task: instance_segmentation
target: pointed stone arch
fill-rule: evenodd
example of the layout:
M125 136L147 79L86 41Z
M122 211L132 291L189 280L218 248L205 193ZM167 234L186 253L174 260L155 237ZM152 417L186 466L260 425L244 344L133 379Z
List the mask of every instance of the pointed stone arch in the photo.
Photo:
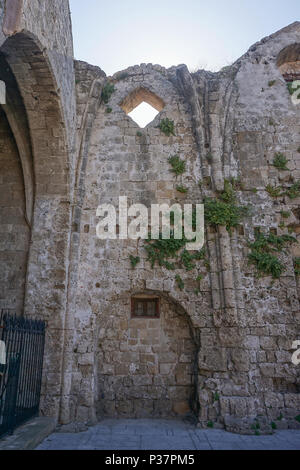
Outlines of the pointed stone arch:
M14 76L3 54L0 57L0 78L5 85L6 91L6 96L5 103L2 107L7 119L16 143L22 167L25 192L26 208L25 214L28 225L31 226L33 214L34 197L35 187L34 180L33 163L31 143L27 115L22 98L20 94L19 89Z
M123 100L120 104L121 109L140 127L143 128L145 127L155 120L158 114L163 110L165 106L165 102L157 95L148 89L144 87L138 87L129 93Z
M138 87L128 94L124 100L120 104L120 106L127 115L143 102L147 103L157 110L159 112L161 112L165 106L165 102L158 96L154 93L148 89L143 87Z
M41 405L43 414L59 418L62 396L66 398L65 385L65 376L68 365L64 362L66 341L71 342L67 328L66 310L68 282L68 260L71 219L71 154L60 93L47 51L33 35L24 31L6 39L0 50L11 71L17 85L24 108L23 113L23 121L16 123L13 114L13 108L7 108L7 114L11 120L16 139L25 156L31 150L32 178L31 176L33 206L31 242L28 263L24 310L25 315L30 313L44 319L48 322L44 368L44 375ZM22 124L28 122L28 132L26 133Z
M182 416L186 414L198 415L198 377L197 368L199 345L197 333L188 314L180 303L168 293L155 290L145 290L141 291L125 292L109 303L108 308L110 312L118 310L118 303L123 306L125 301L127 307L127 317L110 316L103 311L96 331L98 337L95 342L99 349L95 351L95 375L99 378L96 387L95 406L98 418L102 416L126 416L130 418L153 417L169 417ZM160 316L155 318L137 318L131 315L131 301L132 297L147 299L160 298ZM112 345L116 345L115 358L109 354ZM104 353L104 359L99 360Z

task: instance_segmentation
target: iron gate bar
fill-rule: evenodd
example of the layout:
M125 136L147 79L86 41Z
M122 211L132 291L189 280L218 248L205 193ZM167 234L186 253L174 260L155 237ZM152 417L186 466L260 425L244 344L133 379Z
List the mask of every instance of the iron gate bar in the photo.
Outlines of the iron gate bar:
M45 339L45 322L27 317L17 316L7 311L2 311L0 317L0 340L4 341L6 346L6 364L3 369L3 374L0 378L0 436L13 431L15 427L19 425L38 414L42 381L42 374Z

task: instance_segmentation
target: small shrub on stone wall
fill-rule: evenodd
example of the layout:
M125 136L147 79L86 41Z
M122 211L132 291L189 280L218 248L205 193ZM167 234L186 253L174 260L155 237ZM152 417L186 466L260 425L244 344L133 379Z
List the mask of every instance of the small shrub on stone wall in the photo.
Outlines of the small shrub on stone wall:
M225 226L228 231L237 226L241 223L242 218L246 216L249 212L249 208L245 206L241 206L237 204L236 195L231 183L227 180L225 180L224 191L218 194L218 198L214 199L210 198L205 198L204 202L205 214L205 219L208 224L214 226L219 226L217 225Z
M109 101L111 97L115 90L115 88L113 84L109 83L107 83L103 88L101 96L104 103L107 104Z
M251 251L248 256L250 264L254 264L256 266L259 277L265 275L271 275L274 279L278 279L284 271L285 267L275 254L283 251L284 247L288 244L298 242L295 238L289 235L278 236L272 233L267 235L257 232L255 242L247 244Z
M176 275L176 278L175 278L177 285L180 290L183 290L184 288L184 283L182 279L179 275Z
M175 136L175 134L174 121L170 120L168 118L161 120L161 121L158 127L166 136L171 136L171 135Z
M185 194L188 192L188 188L185 187L180 185L181 186L177 186L176 189L178 192Z
M139 257L135 257L131 255L130 256L130 260L132 268L134 269L137 265L138 264L140 263L140 259Z
M290 217L291 213L288 211L281 211L281 216L286 219Z
M284 194L290 198L290 199L294 199L298 197L300 197L300 181L299 181L295 183L294 183Z
M269 183L266 187L266 190L271 197L276 198L281 196L282 194L282 188L280 187L273 186L270 184Z
M285 171L289 170L286 165L287 165L288 161L285 156L281 153L277 153L273 161L273 166L278 169L281 170L285 170Z
M181 160L179 156L177 155L176 155L169 158L168 161L170 164L172 168L171 171L177 176L182 175L186 170L186 166L185 161Z

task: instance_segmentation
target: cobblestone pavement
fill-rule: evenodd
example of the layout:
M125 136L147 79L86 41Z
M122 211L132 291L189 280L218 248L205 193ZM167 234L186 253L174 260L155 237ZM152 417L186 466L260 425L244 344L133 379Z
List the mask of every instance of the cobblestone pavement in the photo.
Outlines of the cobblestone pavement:
M123 419L119 420L107 419L85 432L74 434L55 433L49 436L43 443L38 446L36 450L268 450L300 450L300 431L289 430L276 432L272 435L264 436L249 436L232 434L221 430L207 430L197 429L192 425L180 421L164 420L149 420L145 419L135 420Z

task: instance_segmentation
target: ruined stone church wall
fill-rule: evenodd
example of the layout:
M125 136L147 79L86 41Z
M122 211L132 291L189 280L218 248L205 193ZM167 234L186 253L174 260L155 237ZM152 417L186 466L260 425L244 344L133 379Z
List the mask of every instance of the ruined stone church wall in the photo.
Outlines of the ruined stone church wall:
M0 0L0 49L16 81L24 106L15 108L24 113L22 136L30 142L32 172L31 191L33 202L32 229L25 301L25 314L36 315L48 321L41 408L43 414L56 417L59 422L93 422L101 416L173 416L193 409L202 427L212 423L232 431L249 432L258 422L262 431L270 431L273 421L278 428L299 426L294 418L299 412L299 368L291 363L293 341L299 338L299 277L295 276L293 262L299 255L299 244L294 244L279 255L286 268L279 280L258 276L255 267L248 264L249 240L253 240L255 227L279 235L288 233L299 240L299 197L269 196L267 186L290 188L300 177L299 107L292 104L281 70L291 70L291 64L279 70L277 57L285 47L300 42L298 22L255 45L231 67L216 73L201 71L191 75L185 65L168 69L152 64L131 67L109 79L99 68L75 61L77 98L74 93L75 81L69 5L67 1ZM232 177L238 179L237 196L239 204L251 206L250 214L231 232L222 226L205 226L205 257L188 273L179 264L174 271L150 265L142 241L124 240L99 241L96 236L98 204L111 203L118 207L119 196L128 196L128 203L198 203L206 197L218 198L226 180ZM16 259L15 248L25 260L30 233L23 223L25 195L13 137L4 123L1 139L6 153L0 157L8 173L0 200L0 208L6 209L8 191L18 203L22 221L20 231L13 223L6 226L0 247L1 255ZM154 122L142 131L125 113L120 104L134 92L146 94L150 91L155 102L163 101L165 106ZM131 317L131 297L144 294L161 298L161 315L159 319L136 319ZM175 155L186 161L186 172L177 178L170 170L168 158ZM24 284L25 262L16 279L15 307L20 309ZM164 117L175 121L175 136L165 136L157 126ZM272 165L275 153L283 153L288 160L288 171L280 171ZM100 95L107 81L114 84L115 90L107 104ZM7 5L20 8L21 15L8 21L4 15ZM7 289L10 270L1 270L3 285ZM141 258L134 270L131 265L129 255ZM7 229L20 233L7 240ZM180 289L175 276L180 275L185 287ZM189 189L185 194L176 189L181 185Z
M178 300L194 323L210 309L209 276L202 261L197 268L187 274L182 268L174 272L156 266L152 270L141 241L125 240L100 241L96 236L96 226L99 220L96 216L97 206L104 203L112 203L118 208L119 196L128 196L128 206L134 203L143 203L150 209L152 203L198 202L200 198L199 179L199 166L188 107L162 67L144 66L131 68L114 78L115 90L107 106L102 103L97 113L91 138L84 186L86 191L81 222L81 243L76 318L76 358L79 368L90 366L90 378L93 382L93 399L98 409L112 406L108 383L120 397L123 389L128 406L127 415L134 405L142 412L138 401L143 399L143 387L135 400L130 395L126 370L135 368L132 380L137 383L143 380L152 384L151 374L146 378L145 364L140 363L140 355L153 355L157 367L159 363L158 351L153 352L150 345L141 344L137 338L136 344L130 345L130 334L134 323L142 320L131 319L131 295L141 293L158 294ZM151 91L165 102L166 106L159 117L144 129L140 129L121 109L120 104L129 94L142 86ZM178 178L172 173L168 158L177 154L186 161L186 173ZM160 120L167 117L175 122L175 136L166 137L158 128ZM176 285L175 274L181 274L187 289L183 293ZM129 259L130 255L139 256L142 262L133 271ZM199 283L195 280L201 271L205 276L201 293L195 293ZM76 380L78 393L82 386L91 389L90 385L83 385L84 378L78 374ZM175 190L181 184L188 187L188 194L184 195ZM147 334L146 324L142 326L137 334ZM174 363L170 369L175 381L175 358ZM178 327L174 333L174 338L181 334ZM79 406L88 405L84 398ZM150 404L151 398L150 391L147 396ZM153 336L159 331L154 327ZM101 398L103 392L107 402ZM153 402L147 407L153 409ZM107 113L108 105L112 111ZM115 377L111 370L116 370Z
M292 199L287 196L272 198L267 191L268 184L276 187L283 186L282 192L299 180L299 108L293 105L285 82L277 66L277 58L282 49L299 40L299 26L294 25L252 47L249 52L235 64L213 77L210 84L212 91L208 107L210 114L216 114L216 120L210 119L212 142L215 146L215 161L220 156L224 178L236 177L241 184L237 193L240 204L250 206L250 215L244 219L243 226L230 235L228 253L232 261L237 319L228 327L226 335L220 328L213 333L221 336L221 345L229 347L230 353L223 356L228 370L234 369L234 381L230 384L225 376L214 376L215 380L204 380L206 386L214 386L221 395L218 407L228 429L239 430L262 415L260 429L267 429L273 421L278 427L297 426L295 418L300 407L299 396L299 368L292 363L292 345L299 335L299 291L297 287L298 279L294 271L294 260L299 254L299 244L295 243L278 256L286 268L279 280L275 280L270 276L257 278L257 270L249 264L248 256L249 252L248 242L254 239L254 229L258 228L265 233L271 232L279 236L284 234L292 236L299 241L299 197ZM281 171L272 166L277 153L283 153L288 160L289 171ZM217 139L213 142L217 126L219 129ZM227 322L228 315L225 309L223 319ZM289 214L287 219L282 216L285 211ZM226 273L223 281L229 280ZM211 125L217 120L218 126ZM209 399L202 403L208 405ZM239 346L240 354L236 354Z
M270 431L272 422L280 416L277 427L297 426L294 415L299 408L299 373L291 361L293 341L299 336L299 305L293 261L300 251L296 243L279 256L286 268L279 281L266 276L258 279L256 269L248 263L249 240L253 240L255 227L280 235L286 232L299 239L299 200L285 197L281 200L271 198L266 189L268 184L289 186L299 178L298 108L293 107L284 81L276 64L279 52L287 45L297 40L297 28L293 26L257 44L233 66L216 74L202 71L191 75L183 65L166 70L158 66L144 65L116 74L113 81L116 89L107 105L102 103L98 112L93 108L95 120L88 153L86 174L82 181L85 194L81 219L79 278L75 327L77 334L75 342L73 405L78 411L77 419L91 418L90 408L97 409L98 413L135 414L134 399L130 395L130 381L142 380L135 372L129 381L127 372L139 359L139 347L130 336L130 297L137 293L153 293L160 296L170 296L181 305L191 323L198 357L197 396L199 407L199 422L204 426L211 421L232 431L249 431L259 420L262 431ZM252 208L239 227L229 232L223 227L206 227L207 266L200 262L197 272L188 273L150 268L142 243L127 241L102 242L96 238L96 208L101 203L118 204L118 195L127 195L130 202L202 202L204 197L217 197L227 178L238 180L237 195L239 203ZM152 91L168 104L159 117L144 130L140 131L121 109L120 104L130 92L142 86ZM167 158L176 153L187 159L187 170L183 183L190 189L187 195L179 195L175 189L178 183L168 168ZM176 137L165 137L156 127L163 117L174 119L176 130ZM289 160L289 172L281 172L272 165L275 153L283 152ZM132 271L129 261L129 254L141 257L141 263ZM112 400L105 401L107 390L109 396L130 397L122 405ZM179 290L173 277L179 272L185 284L184 291ZM289 219L282 225L282 211L290 211ZM204 275L200 285L195 280L198 274Z
M299 241L279 256L286 268L279 279L274 281L269 277L257 279L254 272L247 264L247 254L244 249L240 249L240 253L243 257L242 277L240 283L244 290L244 309L241 313L241 321L247 331L246 342L253 345L249 352L249 392L261 400L262 412L271 422L281 415L293 426L295 411L300 409L299 380L299 367L293 365L291 359L293 342L298 338L300 316L298 281L294 268L294 259L299 256L300 226L299 209L300 197L292 198L286 195L274 198L267 191L268 185L281 188L281 194L299 180L300 168L299 106L293 105L287 86L277 65L279 53L287 46L299 41L300 28L295 26L286 29L252 47L247 55L242 58L236 81L239 93L235 108L233 135L233 154L239 163L239 170L244 186L241 198L253 208L253 215L245 226L245 238L253 239L255 227L260 227L264 233L272 232L277 235L290 235ZM284 154L288 161L288 171L279 170L272 165L277 153Z

